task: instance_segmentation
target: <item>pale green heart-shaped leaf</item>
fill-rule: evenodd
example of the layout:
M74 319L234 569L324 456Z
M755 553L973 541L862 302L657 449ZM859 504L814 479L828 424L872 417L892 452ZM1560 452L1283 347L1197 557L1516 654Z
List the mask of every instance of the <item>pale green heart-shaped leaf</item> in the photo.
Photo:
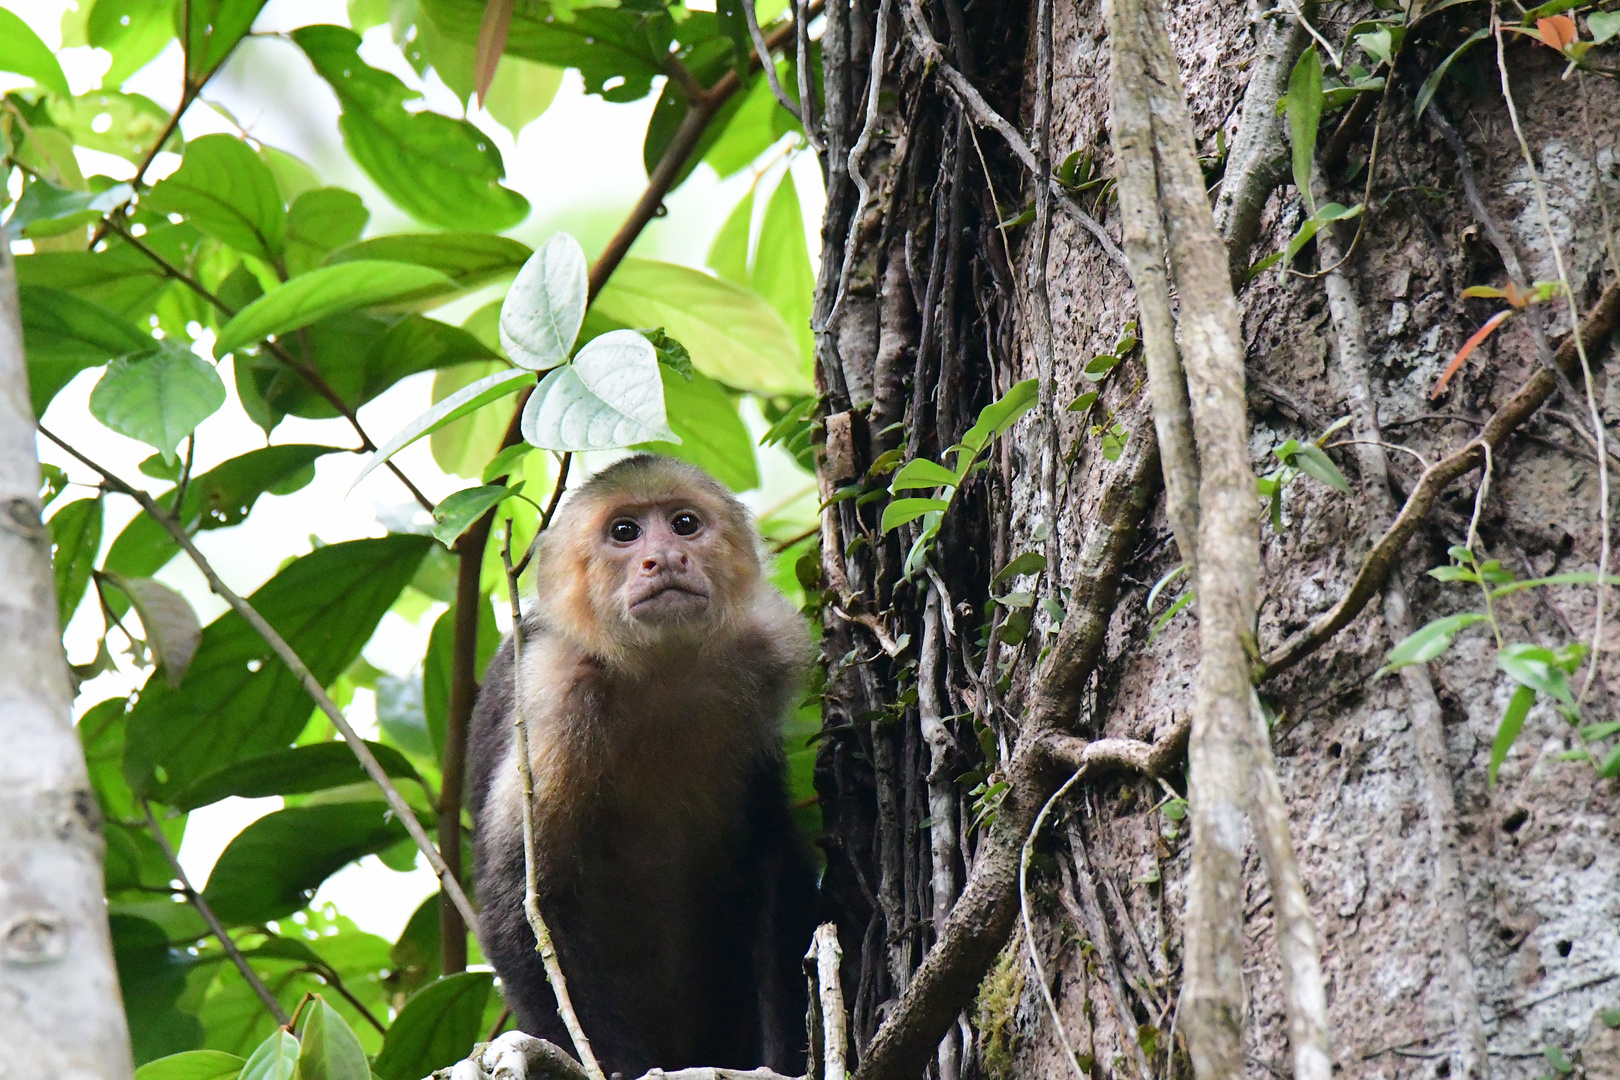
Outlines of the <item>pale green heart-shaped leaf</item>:
M1593 36L1592 42L1594 45L1603 43L1620 32L1620 12L1592 12L1587 15L1588 26Z
M516 392L533 381L533 373L520 369L507 369L482 378L460 389L439 401L381 446L354 480L355 486L371 471L413 442L493 401Z
M529 258L518 274L501 307L499 330L500 343L514 363L534 371L545 370L566 362L585 315L588 299L588 264L578 240L566 233L557 233Z
M224 403L227 390L214 367L187 349L169 342L157 351L139 358L120 357L111 362L89 397L90 412L108 428L159 449L167 460L172 460L178 443Z
M619 448L650 441L681 442L680 437L669 428L656 350L639 332L617 329L592 340L570 364L552 371L540 384L526 404L522 420L523 435L532 445L561 452Z
M401 299L419 293L454 289L454 283L441 272L427 267L401 263L364 260L340 263L312 270L267 293L240 311L223 327L214 347L218 357L267 337L300 328L329 315Z

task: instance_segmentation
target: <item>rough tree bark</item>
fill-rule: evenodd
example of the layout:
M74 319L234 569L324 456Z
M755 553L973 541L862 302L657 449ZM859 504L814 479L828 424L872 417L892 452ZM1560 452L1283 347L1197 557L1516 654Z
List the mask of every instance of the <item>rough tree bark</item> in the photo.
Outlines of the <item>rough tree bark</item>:
M41 523L40 481L13 262L7 232L0 225L0 639L7 642L8 663L0 666L0 709L7 741L0 763L0 1046L8 1074L124 1080L133 1073L126 1022L114 967L103 892L101 821L71 718L72 690L58 632L48 529Z
M1066 1074L1056 1021L1097 1076L1187 1076L1183 935L1191 844L1180 807L1200 629L1190 612L1153 627L1196 568L1147 607L1150 588L1198 545L1200 462L1190 434L1197 402L1173 391L1187 341L1185 290L1139 299L1123 264L1162 281L1165 236L1133 229L1110 124L1108 15L1101 0L1054 5L1047 38L1040 3L842 0L826 7L824 140L828 198L815 316L822 425L825 717L816 773L827 830L826 891L840 921L853 1060L860 1080ZM1225 436L1223 466L1262 476L1277 468L1273 447L1316 439L1340 416L1354 421L1325 440L1352 493L1300 476L1283 490L1278 521L1260 524L1257 597L1230 628L1253 637L1250 670L1271 725L1247 736L1277 770L1270 813L1231 847L1244 961L1224 1075L1321 1075L1320 1032L1289 1013L1315 923L1335 1076L1531 1078L1547 1070L1542 1050L1606 1046L1599 1010L1620 1005L1620 798L1589 764L1561 759L1576 737L1552 711L1538 706L1491 789L1484 768L1511 687L1485 635L1464 633L1437 663L1375 680L1393 641L1478 599L1420 574L1464 539L1487 443L1495 466L1477 547L1522 577L1596 569L1600 552L1593 449L1566 312L1559 303L1498 333L1438 402L1429 400L1440 369L1494 308L1459 296L1464 288L1558 277L1487 47L1456 61L1435 102L1460 122L1448 140L1412 110L1420 85L1483 17L1461 5L1414 23L1384 92L1329 116L1320 130L1318 201L1369 202L1362 221L1307 247L1288 273L1248 268L1286 243L1304 216L1276 103L1314 29L1354 62L1375 66L1347 37L1374 9L1196 0L1163 8L1203 174L1224 253L1238 301L1249 430ZM1598 402L1620 421L1620 392L1606 389L1619 296L1605 219L1620 194L1620 100L1610 79L1560 80L1565 61L1543 46L1508 41L1521 122L1552 201L1551 223L1587 325ZM879 490L902 459L942 460L983 408L1020 380L1039 376L1041 407L1000 441L952 501L926 566L905 572L917 525L879 534L882 500L833 497ZM1588 635L1594 606L1591 588L1527 591L1498 602L1508 639L1554 646ZM1077 767L1087 771L1053 810L1068 822L1042 831L1029 873L1033 934L1015 933L1017 854L1041 805ZM1082 371L1135 321L1144 345L1099 382ZM1604 657L1586 718L1609 719L1614 660ZM991 585L1016 555L1046 554L1045 571ZM1298 868L1266 866L1287 824ZM1039 950L1057 1017L1036 985L1029 952ZM1267 783L1240 760L1239 787ZM1228 569L1244 553L1215 544Z

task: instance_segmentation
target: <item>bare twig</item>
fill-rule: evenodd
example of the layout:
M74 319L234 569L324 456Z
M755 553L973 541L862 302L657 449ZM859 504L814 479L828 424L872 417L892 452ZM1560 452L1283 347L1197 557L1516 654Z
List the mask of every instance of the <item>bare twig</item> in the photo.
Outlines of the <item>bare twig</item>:
M165 529L207 579L211 590L224 599L275 652L340 733L371 779L380 787L392 812L402 822L468 924L476 923L476 912L412 810L386 772L314 675L280 634L246 601L224 583L181 526L142 489L134 488L40 425L38 430L72 456L102 476L107 486L138 501L144 511Z
M150 832L162 851L187 901L197 910L228 957L277 1023L283 1026L290 1025L290 1018L280 1002L251 967L235 942L205 899L193 887L171 843L157 819L149 803L142 799L142 805Z
M914 46L936 70L976 124L996 130L1027 170L1038 175L1040 171L1033 151L1016 129L989 105L967 78L944 58L943 50L930 31L920 8L920 0L906 0L904 14ZM1048 187L1066 213L1092 235L1111 260L1122 269L1129 271L1128 261L1101 224L1081 207L1078 201L1053 175L1049 177Z
M530 758L531 746L523 705L526 699L522 685L524 628L517 578L511 559L511 536L509 526L502 553L513 623L512 628L514 688L513 709L517 743L516 757L522 784L522 825L525 872L524 910L562 1019L590 1080L606 1080L571 1000L555 946L539 907L539 900L534 822L534 783Z
M823 1068L819 1076L812 1067L806 1080L846 1080L847 1019L840 980L840 970L843 953L838 939L836 925L830 922L821 924L816 930L806 961L814 963L816 974L816 990L815 999L821 1021L823 1038L821 1045L812 1049L812 1055L819 1058Z
M945 706L939 694L946 648L942 627L942 612L950 605L937 581L925 601L923 632L919 656L918 683L918 709L920 732L929 749L929 770L927 776L931 862L932 920L936 937L943 933L957 894L956 861L958 854L955 777L949 768L954 741L944 721ZM939 1080L956 1080L959 1067L959 1048L954 1032L947 1032L938 1047Z
M771 91L781 105L785 109L803 124L803 118L799 109L784 91L777 74L771 51L771 46L767 44L759 24L757 10L752 6L743 2L742 8L756 56L763 70Z
M1033 316L1028 320L1036 356L1041 436L1039 455L1040 477L1047 533L1045 547L1046 571L1043 576L1047 594L1055 594L1060 567L1061 546L1057 477L1061 451L1058 419L1054 400L1056 392L1054 334L1048 276L1048 264L1051 235L1052 131L1052 0L1038 0L1036 13L1037 65L1033 128L1036 141L1034 249L1030 254L1029 289Z
M1078 769L1052 794L1038 813L1022 848L1018 874L1018 889L1023 929L1035 975L1054 1027L1068 1063L1078 1080L1090 1080L1089 1073L1081 1067L1074 1049L1069 1039L1047 981L1031 919L1027 887L1027 874L1035 843L1040 831L1053 807L1083 775L1083 769ZM1142 1076L1147 1078L1148 1074L1144 1056Z

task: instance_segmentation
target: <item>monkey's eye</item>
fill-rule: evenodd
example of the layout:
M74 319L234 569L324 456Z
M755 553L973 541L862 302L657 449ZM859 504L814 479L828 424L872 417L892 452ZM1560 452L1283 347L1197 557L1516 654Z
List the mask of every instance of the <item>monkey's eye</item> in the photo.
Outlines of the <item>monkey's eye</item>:
M702 528L702 521L695 513L688 511L681 511L672 518L670 524L671 529L677 536L692 536Z
M627 519L621 519L612 523L609 528L609 535L614 541L622 543L629 543L638 539L641 535L641 528L635 521Z

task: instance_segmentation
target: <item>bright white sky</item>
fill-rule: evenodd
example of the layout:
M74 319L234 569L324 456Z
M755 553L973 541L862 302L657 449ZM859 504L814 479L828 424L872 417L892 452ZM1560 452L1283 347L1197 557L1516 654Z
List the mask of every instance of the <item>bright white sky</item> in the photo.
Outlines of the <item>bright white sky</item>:
M484 115L472 116L501 147L510 184L529 199L535 211L510 234L534 247L558 230L572 231L592 253L602 245L645 185L640 146L654 98L618 106L584 94L578 73L570 71L550 109L513 139ZM308 160L327 181L360 192L371 213L368 235L420 229L367 182L342 149L336 99L290 42L267 36L248 41L181 124L184 137L237 130L229 115L255 138ZM359 456L331 455L319 461L315 481L289 497L263 496L243 527L200 534L197 544L230 586L245 595L267 579L288 554L309 551L311 535L328 543L383 533L378 516L413 509L404 490L386 470L378 470L346 495L363 462ZM670 214L650 224L635 253L700 266L714 232L755 179L748 170L723 182L704 164L666 202ZM422 859L411 873L397 874L372 856L328 879L315 902L331 901L363 928L393 939L436 882ZM100 369L83 373L55 398L43 422L93 459L133 481L150 448L115 434L91 420L86 403ZM246 824L282 805L274 799L229 800L192 813L179 857L199 888L222 849ZM233 390L225 406L198 428L196 472L264 444L263 435L242 410ZM420 662L438 605L415 624L389 613L364 655L382 670L405 676ZM360 410L361 423L379 443L430 405L430 375L407 379ZM283 31L313 22L349 23L343 0L270 0L254 27L257 32ZM123 85L171 109L178 103L181 59L177 44ZM806 482L780 452L761 450L762 489L744 497L758 511L798 492ZM423 439L395 458L430 498L438 499L468 483L441 473ZM823 193L814 160L801 154L792 171L805 214L811 254L818 255ZM186 595L206 623L225 609L192 565L180 558L157 576ZM354 445L354 437L344 422L288 419L274 432L274 441ZM60 18L74 0L5 0L52 48L60 45ZM100 50L76 47L57 54L76 94L95 88L111 60ZM416 86L422 86L382 26L365 34L362 57ZM89 660L100 632L100 613L87 601L69 628L67 639L75 663ZM84 684L79 708L134 689L129 676L117 672ZM118 157L80 149L82 171L128 178L134 168ZM108 501L104 549L136 511L132 501L115 497ZM432 76L422 89L431 108L452 115L462 112L454 95ZM91 481L94 475L41 438L40 459L61 465L74 480ZM372 697L363 691L348 712L363 735L376 732ZM436 315L456 323L499 291L461 300ZM178 166L179 157L164 153L147 175L154 181ZM0 75L0 89L26 81Z

